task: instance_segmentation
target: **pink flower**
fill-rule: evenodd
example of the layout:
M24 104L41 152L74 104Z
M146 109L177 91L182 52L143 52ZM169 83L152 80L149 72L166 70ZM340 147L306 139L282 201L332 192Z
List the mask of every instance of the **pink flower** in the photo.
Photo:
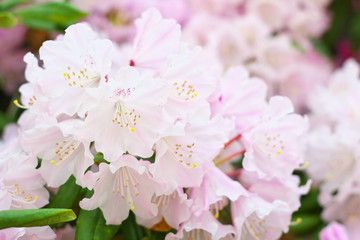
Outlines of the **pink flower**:
M43 226L45 227L37 227L17 228L9 228L0 230L0 239L5 240L30 240L28 239L35 240L55 240L56 236L52 229L48 226Z
M43 60L45 70L42 78L47 80L42 82L41 86L44 93L52 99L49 104L51 112L56 115L63 113L71 116L80 110L83 115L86 109L82 110L84 94L87 88L96 88L107 81L106 78L110 71L112 58L113 46L109 40L105 39L100 39L94 31L85 23L80 23L71 26L67 29L65 35L54 41L46 41L40 49L40 59Z
M189 221L185 222L180 228L176 234L170 233L166 236L165 240L189 239L200 239L209 240L211 239L232 240L235 238L231 235L235 233L234 228L230 225L223 225L218 221L215 218L209 211L205 211L199 216L192 216Z
M24 152L18 151L7 154L7 156L2 155L3 161L6 159L0 171L0 209L4 210L11 209L30 209L42 207L48 203L49 193L44 187L45 182L40 175L39 171L35 169L37 161L35 156L27 156Z
M251 239L264 239L275 240L280 238L282 232L288 232L288 226L290 223L292 211L288 207L286 203L280 200L276 200L272 202L268 202L257 196L253 194L253 196L241 197L236 201L231 204L231 213L234 225L237 232L236 239L242 239L247 236Z
M259 123L249 132L244 134L244 141L246 149L245 157L243 162L245 170L257 172L261 178L270 179L274 177L281 179L286 178L291 175L295 168L299 167L303 162L302 153L304 145L300 143L305 140L305 135L307 127L307 120L298 115L293 113L293 106L288 98L276 96L270 99L268 107L262 112Z
M109 165L101 162L99 171L92 176L97 179L94 186L94 195L89 199L83 199L80 203L81 208L88 210L94 209L98 207L102 210L107 224L120 224L128 215L130 210L143 219L155 217L157 214L157 210L155 205L151 201L154 194L160 186L153 181L148 173L147 168L150 162L138 161L135 157L128 155L123 155Z
M150 201L158 207L158 212L157 216L147 219L143 219L140 217L138 215L136 219L139 224L144 226L150 228L161 221L163 217L167 224L173 228L177 229L181 223L185 222L189 219L191 215L191 211L190 206L192 201L187 199L187 195L183 192L181 188L175 190L172 194L154 195Z
M42 160L40 170L41 174L49 186L54 187L58 187L67 181L68 178L73 174L76 178L78 184L82 185L82 178L87 168L93 164L93 156L89 151L90 142L78 138L78 136L74 135L75 129L82 125L83 121L75 119L73 120L67 120L58 124L42 122L38 121L38 123L35 127L24 132L22 136L22 144L25 149L41 158Z
M194 110L189 113L187 122L184 129L185 133L169 134L169 136L163 137L160 141L156 143L156 156L155 163L150 167L150 171L156 180L168 185L171 192L179 187L188 187L199 186L203 177L203 167L211 162L220 151L227 139L228 132L231 128L227 122L218 117L210 118L209 106L205 105Z
M216 94L217 99L211 102L212 115L218 115L235 120L235 125L238 132L242 132L251 128L255 125L263 109L266 105L265 101L266 93L266 85L260 79L254 78L250 78L247 70L239 66L228 69L224 75L220 84L220 88Z
M97 150L102 152L108 161L113 161L127 151L131 154L143 157L150 157L153 153L153 145L163 136L165 132L173 123L171 118L169 118L162 106L166 103L168 95L168 89L163 80L158 78L154 78L147 73L132 67L124 67L119 69L115 76L115 79L110 79L108 83L102 88L92 92L93 96L100 97L89 111L83 127L79 130L78 134L91 141L95 140L95 146ZM92 128L94 131L87 131Z
M329 225L320 232L320 240L349 240L349 237L345 228L343 225L336 222L331 222Z
M156 69L154 70L161 68L169 55L177 52L179 48L180 38L181 34L180 27L173 19L163 19L157 9L152 8L142 13L142 17L135 21L137 32L134 42L133 49L130 59L129 65L138 67Z

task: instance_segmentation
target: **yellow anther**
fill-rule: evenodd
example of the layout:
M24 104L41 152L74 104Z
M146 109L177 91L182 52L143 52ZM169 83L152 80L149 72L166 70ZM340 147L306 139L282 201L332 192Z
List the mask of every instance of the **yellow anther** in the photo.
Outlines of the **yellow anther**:
M131 132L134 132L136 130L134 128L130 128Z

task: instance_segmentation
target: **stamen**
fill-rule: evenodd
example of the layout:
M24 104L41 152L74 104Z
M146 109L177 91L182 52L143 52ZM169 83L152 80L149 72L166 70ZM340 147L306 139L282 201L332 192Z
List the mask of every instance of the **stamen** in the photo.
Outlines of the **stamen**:
M50 161L53 165L57 166L64 162L67 159L76 151L81 144L81 142L77 141L71 137L69 137L67 138L61 142L59 142L55 143L56 147L55 155L54 155L53 159L56 159Z
M113 191L112 189L113 194L120 194L121 198L125 200L129 205L131 210L134 210L135 208L133 205L133 198L139 196L138 186L140 185L140 184L132 170L127 167L121 167L115 174L114 184L113 187Z
M236 152L222 159L215 161L215 165L218 166L221 164L226 162L237 156L242 155L247 151L244 148L243 150Z
M18 107L22 109L29 109L29 107L27 107L23 105L22 105L17 101L19 100L14 100L13 103Z
M197 167L197 164L191 161L191 160L193 157L194 150L193 148L195 145L195 143L187 144L184 146L181 144L174 143L176 144L174 144L170 142L165 138L163 138L163 139L168 146L169 150L172 154L175 159L180 163L187 168L191 169Z
M116 124L121 127L126 127L131 131L129 132L133 132L135 131L135 127L137 123L137 119L140 118L140 115L137 115L135 109L129 110L125 105L118 103L116 107L116 112L115 110L114 116L112 121Z
M24 206L24 204L31 204L35 203L38 199L38 196L34 196L26 192L20 188L19 184L15 184L12 186L5 186L4 189L6 189L12 198L13 201L12 201L11 205L16 208L20 208Z

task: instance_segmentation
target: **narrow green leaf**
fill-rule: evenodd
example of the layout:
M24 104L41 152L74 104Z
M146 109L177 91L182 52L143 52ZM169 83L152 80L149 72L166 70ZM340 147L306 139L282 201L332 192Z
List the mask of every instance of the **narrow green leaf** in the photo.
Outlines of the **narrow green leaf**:
M20 210L10 210L0 211L0 229L12 227L27 227L42 226L59 223L71 221L76 219L75 213L70 209L24 209Z
M30 0L7 0L9 1L1 2L0 5L0 11L4 11L9 10L14 7L18 5L23 3L30 2Z
M33 28L48 30L57 30L64 29L70 25L75 23L86 16L87 14L79 10L68 3L64 2L44 2L46 3L37 4L15 12L16 15L19 16L23 24Z
M17 20L16 18L12 13L8 12L0 12L0 27L3 28L10 28L16 25L17 24Z
M100 209L98 208L91 211L81 210L77 222L75 239L78 240L86 239L89 240L109 240L113 239L113 238L120 228L120 225L106 225L106 222Z
M77 204L77 199L80 192L82 188L74 182L76 181L74 177L72 175L67 181L67 182L60 187L55 197L51 200L49 205L47 206L50 208L73 208L74 205Z

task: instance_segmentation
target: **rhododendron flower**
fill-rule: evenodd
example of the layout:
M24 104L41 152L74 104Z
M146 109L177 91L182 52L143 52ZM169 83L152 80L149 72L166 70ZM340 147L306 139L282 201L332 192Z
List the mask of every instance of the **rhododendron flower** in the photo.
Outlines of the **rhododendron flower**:
M27 240L31 239L38 240L54 240L56 237L56 235L49 226L46 226L42 227L37 227L17 228L8 228L0 230L0 239L5 240Z
M110 79L108 83L102 88L95 92L94 95L99 93L103 96L89 111L83 127L79 134L90 141L95 140L95 146L97 150L103 152L106 160L113 161L126 152L143 157L150 157L153 153L152 148L155 142L161 138L172 124L172 120L167 114L162 106L166 103L169 91L163 79L153 77L145 72L142 72L132 67L124 67L119 69L115 76L115 79ZM92 132L87 131L90 128L97 129Z
M73 174L77 178L77 183L81 185L83 175L88 167L93 164L93 157L89 149L90 144L91 143L72 134L77 127L82 125L82 121L75 119L62 122L59 124L50 124L44 123L23 133L22 138L22 144L24 148L36 155L42 159L40 170L41 174L49 186L53 187L57 187L66 182L69 177Z
M213 239L230 240L234 239L232 235L235 233L234 228L230 225L223 225L215 219L209 211L205 211L199 216L192 216L189 221L185 222L178 230L177 234L170 233L166 236L165 240L190 239L200 239L209 240Z
M242 67L239 66L228 69L220 83L220 89L215 96L217 99L211 102L212 115L220 115L235 120L236 128L238 132L242 132L254 126L256 123L261 112L266 105L265 101L266 93L266 85L262 80L249 77L249 73Z
M151 9L146 11L142 14L141 18L135 21L137 32L136 36L134 40L133 50L131 55L129 65L144 68L151 68L156 70L162 67L169 55L175 53L179 50L180 38L181 34L180 27L173 19L163 19L157 9Z
M150 167L150 171L156 180L162 182L166 183L171 191L180 187L190 187L199 186L203 177L203 165L209 164L216 156L220 151L226 141L231 124L218 117L210 118L210 108L206 105L198 108L190 112L188 117L188 121L184 129L185 133L183 136L169 136L163 137L160 141L156 143L156 152L155 163ZM212 139L212 141L207 140Z
M57 115L63 113L67 114L71 116L75 113L79 111L83 103L82 99L86 88L95 88L105 82L111 66L113 47L111 41L104 39L100 39L94 31L85 23L81 23L72 26L67 29L65 35L55 41L46 41L40 49L40 58L44 64L44 74L47 81L42 84L42 88L46 95L51 96L52 100L50 103L50 107L53 113ZM71 104L63 104L67 101L73 102ZM86 110L82 110L84 113Z
M92 176L97 179L98 179L93 187L94 189L94 194L90 199L86 198L81 201L80 205L83 209L90 210L100 207L104 215L107 224L119 224L128 217L129 209L142 218L151 218L157 215L157 209L155 205L151 200L154 194L161 186L152 180L147 168L150 163L143 161L138 161L135 157L128 155L123 155L109 165L104 163L100 164L100 170Z
M343 225L336 222L331 222L329 225L320 232L320 240L349 240L349 238L345 228Z
M272 97L267 108L261 114L259 123L249 132L244 134L246 151L244 161L244 168L249 171L254 171L258 173L261 178L270 178L275 177L281 179L285 178L292 174L293 170L305 162L302 158L303 145L299 144L307 128L307 121L299 115L293 113L293 107L291 103L287 98L281 97Z
M146 227L150 228L164 219L167 224L173 228L177 229L181 223L188 220L191 215L191 211L190 207L193 201L187 199L187 195L180 189L176 189L173 193L169 194L158 195L153 195L151 202L158 207L158 213L156 217L145 219L140 218L142 217L137 216L136 221L140 224Z

